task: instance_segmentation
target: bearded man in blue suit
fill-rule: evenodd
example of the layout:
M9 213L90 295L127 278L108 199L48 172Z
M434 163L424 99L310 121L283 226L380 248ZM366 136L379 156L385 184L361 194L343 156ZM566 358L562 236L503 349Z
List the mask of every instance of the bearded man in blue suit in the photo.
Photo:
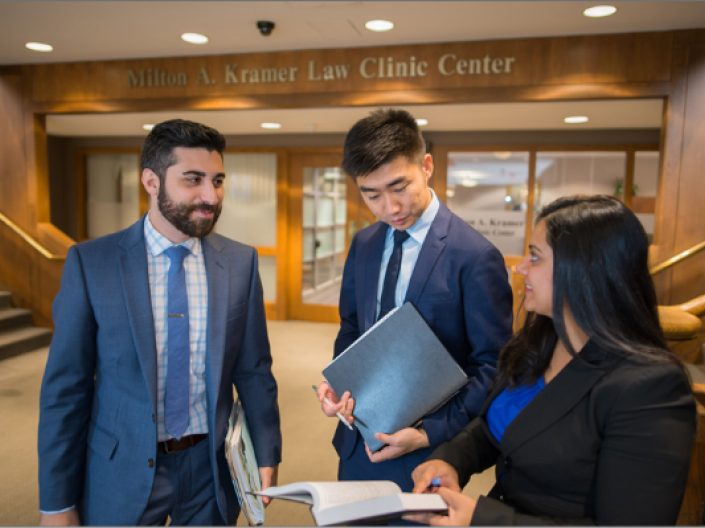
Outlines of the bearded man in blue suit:
M345 140L342 168L356 183L366 204L380 221L358 232L351 243L344 269L339 305L341 323L334 350L335 358L390 310L410 301L448 351L469 376L470 382L452 399L417 425L397 431L379 431L375 436L386 445L376 453L370 452L359 433L339 424L332 442L340 458L338 477L342 480L393 480L407 493L413 489L412 471L440 444L452 438L479 413L493 378L499 351L512 335L512 295L502 255L490 242L448 209L428 186L433 170L433 162L414 118L406 110L377 110L352 126ZM318 388L324 414L333 417L340 411L353 423L354 394L337 395L324 381Z
M248 419L264 488L275 485L281 456L280 422L256 251L212 232L222 207L224 174L223 163L224 137L215 129L185 120L172 120L156 125L146 138L141 157L142 183L152 199L148 214L126 230L73 246L67 255L60 290L54 303L55 330L41 390L38 451L41 525L164 525L169 517L173 525L235 525L239 509L224 453L224 439L236 389Z

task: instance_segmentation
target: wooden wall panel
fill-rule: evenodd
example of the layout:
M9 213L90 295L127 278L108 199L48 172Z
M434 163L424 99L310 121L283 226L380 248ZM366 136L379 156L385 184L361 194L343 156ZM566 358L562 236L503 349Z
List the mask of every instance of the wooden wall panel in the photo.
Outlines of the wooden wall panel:
M675 254L683 251L705 240L705 161L705 85L705 42L694 42L688 46L688 57L689 71L687 85L687 93L684 110L687 117L684 121L683 136L683 144L680 167L680 179L678 187L678 203L674 212L676 216L676 226L673 249ZM674 267L671 289L670 304L676 304L684 302L705 293L705 253L702 252Z
M485 41L343 49L315 50L196 57L33 65L31 97L37 104L60 103L56 111L70 111L71 103L92 102L96 111L119 108L121 101L132 100L163 105L167 98L181 107L180 97L202 108L262 107L263 101L271 106L321 106L319 96L334 97L323 104L369 104L373 101L385 100L424 103L449 97L457 101L470 87L486 98L494 95L506 100L506 88L533 87L552 88L546 92L525 92L522 97L541 96L568 98L584 97L581 86L595 87L615 85L669 83L673 32L646 33ZM282 73L282 82L262 82L264 69ZM631 96L623 87L604 89L615 97ZM469 75L471 61L476 61L481 71ZM407 77L396 73L399 64L406 64ZM325 66L332 67L330 80L325 80ZM259 72L260 82L253 82L253 72ZM563 85L573 85L573 90L565 90ZM280 96L268 100L260 96ZM347 75L335 74L347 69Z
M702 206L705 196L704 160L702 146L705 139L705 53L702 34L687 32L676 37L673 48L673 87L664 107L661 152L661 169L656 207L656 219L654 241L653 264L663 261L705 239L705 210ZM705 292L705 256L697 255L671 269L659 274L654 279L660 303L667 305L680 303Z
M0 194L0 210L22 228L31 231L34 226L27 206L29 201L27 193L27 176L24 155L25 149L23 99L23 85L21 73L10 74L0 74L0 130L2 130L2 141L0 141Z

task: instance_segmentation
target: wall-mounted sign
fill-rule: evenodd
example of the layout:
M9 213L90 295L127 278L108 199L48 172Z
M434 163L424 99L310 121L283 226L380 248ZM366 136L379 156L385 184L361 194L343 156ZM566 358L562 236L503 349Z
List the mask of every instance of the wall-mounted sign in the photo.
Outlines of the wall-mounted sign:
M300 79L309 82L322 82L344 80L356 75L366 80L421 78L435 74L447 77L457 75L510 75L516 61L515 57L493 57L488 54L481 58L459 58L457 54L443 54L437 61L432 63L433 70L429 70L429 61L419 59L415 56L400 60L390 56L384 57L365 57L357 64L327 64L314 60L309 60L305 66L297 66L293 65L273 68L245 68L236 63L228 64L219 72L214 72L202 65L195 80L196 85L211 86L222 82L226 85L295 83ZM158 68L127 69L126 81L129 88L186 87L190 81L187 70L173 72Z
M196 107L241 108L277 106L400 104L418 104L464 100L479 101L471 90L480 90L485 102L499 95L498 88L552 87L552 96L561 98L560 86L569 85L584 87L603 85L607 94L611 84L668 81L672 72L669 67L673 33L651 33L465 42L342 49L294 51L153 59L32 65L30 82L33 102L58 102L87 103L75 105L72 112L100 101L111 101L111 108L121 108L120 101L142 99L156 101L154 106L167 105L168 98L202 98ZM581 92L572 90L569 94L577 99ZM203 98L213 98L208 104Z

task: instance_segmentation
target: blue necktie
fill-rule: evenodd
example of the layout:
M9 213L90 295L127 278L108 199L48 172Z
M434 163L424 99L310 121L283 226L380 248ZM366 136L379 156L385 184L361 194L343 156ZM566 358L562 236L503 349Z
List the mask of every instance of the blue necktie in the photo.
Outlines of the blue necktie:
M399 273L401 265L402 255L402 243L411 236L405 231L394 230L394 245L392 253L389 260L386 272L382 291L380 312L378 320L384 317L390 311L395 308L395 296Z
M177 439L181 438L188 427L189 419L189 377L190 353L188 302L185 272L183 260L190 252L185 246L172 246L165 251L171 262L168 274L168 305L167 346L168 362L165 401L165 425L167 432Z

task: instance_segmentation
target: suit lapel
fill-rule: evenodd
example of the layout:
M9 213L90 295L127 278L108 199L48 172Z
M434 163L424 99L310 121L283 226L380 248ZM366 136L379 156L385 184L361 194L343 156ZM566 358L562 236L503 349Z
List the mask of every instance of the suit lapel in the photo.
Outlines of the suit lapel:
M606 373L609 365L606 355L591 342L588 342L580 354L581 359L574 359L541 391L534 398L517 416L508 426L501 442L502 451L508 454L515 450L523 444L546 429L570 411L591 389Z
M419 299L438 259L446 246L444 240L447 235L451 216L448 208L440 201L439 209L422 246L415 265L406 294L405 301L417 305Z
M157 411L157 352L148 271L147 250L144 237L144 218L126 230L120 244L125 251L119 259L119 266L129 321L142 371L153 407Z
M216 407L218 391L221 381L225 344L228 309L229 276L228 267L228 262L221 253L223 245L216 237L208 236L202 240L208 287L208 309L206 351L206 384L211 417L215 415L213 411Z
M374 324L375 320L377 305L377 295L382 257L383 253L386 234L388 225L380 221L376 231L371 237L369 243L364 246L366 252L361 260L364 264L363 290L358 298L364 298L364 313L363 328L361 328L361 333L365 332Z

